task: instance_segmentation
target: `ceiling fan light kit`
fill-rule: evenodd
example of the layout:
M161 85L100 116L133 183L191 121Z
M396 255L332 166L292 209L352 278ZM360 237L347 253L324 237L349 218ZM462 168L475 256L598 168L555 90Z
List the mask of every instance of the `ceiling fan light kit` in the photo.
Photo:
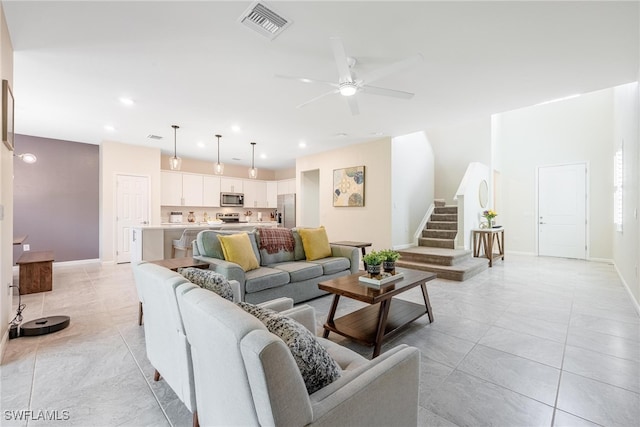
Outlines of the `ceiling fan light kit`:
M355 95L359 92L402 99L411 99L414 95L413 93L378 87L370 86L369 84L407 68L423 60L423 56L418 54L380 68L369 73L362 78L357 78L352 68L356 65L357 60L346 55L345 50L340 38L331 36L330 41L339 76L338 83L324 81L303 77L297 77L281 75L276 75L276 77L295 80L305 83L316 83L331 86L333 89L297 106L297 108L301 108L324 97L338 93L346 98L352 115L359 115L359 107Z

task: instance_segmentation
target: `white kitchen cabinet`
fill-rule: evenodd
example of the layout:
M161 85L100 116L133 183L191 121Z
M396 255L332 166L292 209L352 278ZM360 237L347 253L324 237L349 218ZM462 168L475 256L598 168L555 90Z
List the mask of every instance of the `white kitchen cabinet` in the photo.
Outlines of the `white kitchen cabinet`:
M267 208L267 181L251 180L244 180L243 184L244 198L244 208Z
M166 206L182 206L182 173L175 172L161 171L161 205Z
M220 207L220 197L221 181L219 176L211 176L205 175L203 178L203 206L208 207Z
M237 178L221 177L220 182L220 191L227 193L244 193L243 186L243 179Z
M203 206L203 175L193 174L182 174L182 190L183 206L196 206L198 207Z
M296 184L295 179L286 179L288 180L283 180L277 181L277 193L278 195L287 194L292 194L296 193Z
M277 187L277 181L266 181L266 203L267 203L265 207L270 208L277 208L277 194L278 196Z

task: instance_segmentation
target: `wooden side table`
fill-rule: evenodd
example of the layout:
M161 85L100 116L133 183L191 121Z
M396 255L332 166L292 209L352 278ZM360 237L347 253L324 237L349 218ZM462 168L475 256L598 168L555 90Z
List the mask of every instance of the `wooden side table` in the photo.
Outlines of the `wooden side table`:
M52 263L54 259L53 251L28 251L23 253L16 262L19 266L19 291L20 295L52 290Z
M504 261L504 227L499 228L483 229L472 229L473 237L473 245L474 257L485 256L489 261L489 267L492 267L493 261L496 258L500 258ZM494 247L497 247L498 252L494 254Z
M195 259L191 257L184 257L180 258L174 258L152 261L148 261L149 263L158 265L169 269L176 272L179 268L184 268L191 267L203 269L208 269L210 265L209 263ZM143 312L142 302L139 302L139 309L138 324L142 326Z
M336 242L331 242L331 244L337 245L354 247L362 249L361 250L361 251L363 258L366 254L365 248L368 247L372 246L372 243L368 242L348 241L340 241ZM365 271L366 271L367 267L363 260L363 262Z

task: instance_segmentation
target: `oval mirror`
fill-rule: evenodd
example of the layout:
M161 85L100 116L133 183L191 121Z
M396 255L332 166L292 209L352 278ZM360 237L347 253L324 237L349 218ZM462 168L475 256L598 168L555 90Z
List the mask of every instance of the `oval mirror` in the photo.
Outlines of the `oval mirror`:
M488 185L486 181L487 180L482 180L479 187L479 199L480 205L482 208L486 208L488 203Z

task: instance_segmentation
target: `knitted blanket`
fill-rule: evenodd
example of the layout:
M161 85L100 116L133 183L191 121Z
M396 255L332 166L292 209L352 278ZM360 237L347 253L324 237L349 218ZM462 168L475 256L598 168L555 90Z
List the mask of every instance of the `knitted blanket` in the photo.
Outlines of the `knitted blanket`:
M260 238L260 245L259 249L265 249L268 254L275 254L282 250L289 252L294 252L294 240L293 235L290 229L278 228L260 228L259 232Z

